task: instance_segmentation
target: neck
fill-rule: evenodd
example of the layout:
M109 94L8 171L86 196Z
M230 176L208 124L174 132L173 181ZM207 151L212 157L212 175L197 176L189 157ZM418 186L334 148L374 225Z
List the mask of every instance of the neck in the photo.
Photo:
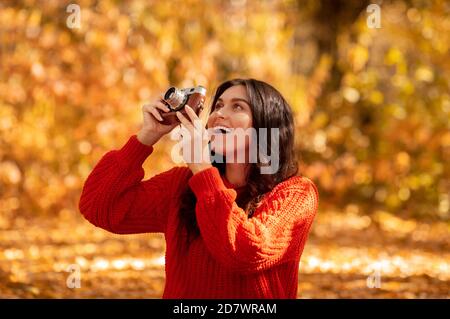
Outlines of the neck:
M226 170L225 175L228 181L232 184L238 187L244 186L246 183L246 176L248 171L249 165L246 163L226 163Z

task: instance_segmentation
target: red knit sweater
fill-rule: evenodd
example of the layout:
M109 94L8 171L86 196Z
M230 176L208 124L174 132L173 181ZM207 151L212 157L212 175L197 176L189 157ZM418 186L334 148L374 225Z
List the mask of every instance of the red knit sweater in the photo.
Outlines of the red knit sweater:
M134 134L121 149L108 152L95 167L85 183L79 204L80 211L91 223L108 231L119 234L131 234L153 232L164 232L166 243L165 270L166 282L163 298L296 298L297 294L299 261L312 223L317 211L318 193L314 183L302 176L295 176L279 184L263 198L262 203L251 218L234 201L242 188L236 188L223 177L215 167L203 170L194 175L187 167L175 167L144 181L143 161L153 152L153 147L140 143ZM177 229L181 196L186 187L190 187L198 200L195 212L201 235L191 243L187 252Z

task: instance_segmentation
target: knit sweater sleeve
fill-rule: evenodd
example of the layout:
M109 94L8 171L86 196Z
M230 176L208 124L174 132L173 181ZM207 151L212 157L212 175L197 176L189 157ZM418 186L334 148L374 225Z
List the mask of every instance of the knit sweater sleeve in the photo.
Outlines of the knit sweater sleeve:
M85 182L79 203L79 210L86 219L96 226L111 232L121 234L131 234L151 232L165 232L167 217L167 211L165 207L170 200L170 185L173 185L176 173L179 167L175 167L170 170L159 174L143 182L144 172L142 165L145 160L153 151L153 147L142 144L134 134L120 150L114 150L105 154L92 171Z
M220 262L233 270L246 272L267 269L277 264L291 260L295 260L303 246L317 210L318 202L318 194L316 186L309 179L297 178L293 182L270 193L254 213L253 217L249 218L244 210L236 205L237 192L233 189L228 189L224 184L217 168L213 167L199 172L190 178L189 185L197 197L196 216L201 235L210 253Z

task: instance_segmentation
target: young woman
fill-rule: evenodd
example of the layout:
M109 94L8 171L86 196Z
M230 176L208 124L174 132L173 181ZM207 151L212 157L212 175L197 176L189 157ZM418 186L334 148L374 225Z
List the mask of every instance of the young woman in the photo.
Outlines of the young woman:
M210 147L211 155L196 163L187 163L187 167L176 166L145 181L142 164L152 152L155 143L177 125L161 125L159 112L167 112L168 108L159 100L143 107L143 126L139 133L131 137L121 149L107 152L89 176L84 186L79 205L80 211L92 224L114 233L129 234L152 232L164 232L166 243L166 254L165 263L166 281L163 298L297 298L299 261L318 206L318 192L312 181L298 174L298 169L294 154L294 128L292 112L288 104L279 92L267 83L252 79L236 79L222 83L215 93L206 129L192 124L199 120L193 109L187 108L188 118L177 112L183 128L193 138L214 127L221 127L227 130L255 128L279 128L278 140L267 138L267 148L271 150L271 143L279 143L279 167L273 174L262 174L260 169L263 165L260 155L253 161L228 161L225 155L234 152L239 145L226 142L225 134L214 134L210 140L203 140L203 146ZM248 151L252 141L246 140L244 147ZM223 161L210 159L222 155Z

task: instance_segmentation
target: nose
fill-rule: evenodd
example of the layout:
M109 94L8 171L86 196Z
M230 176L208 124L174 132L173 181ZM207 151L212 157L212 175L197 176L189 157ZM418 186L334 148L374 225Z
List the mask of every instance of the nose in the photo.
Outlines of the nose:
M222 110L220 108L216 113L217 117L224 118L225 118L225 117Z

